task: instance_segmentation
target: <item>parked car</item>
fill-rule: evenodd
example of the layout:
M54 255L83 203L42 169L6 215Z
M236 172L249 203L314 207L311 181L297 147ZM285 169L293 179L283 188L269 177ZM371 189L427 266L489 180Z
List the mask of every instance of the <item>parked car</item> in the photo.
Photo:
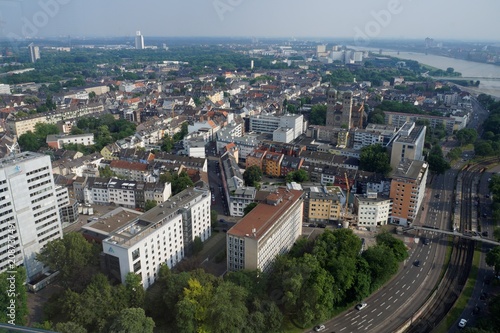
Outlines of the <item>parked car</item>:
M430 239L428 238L424 238L423 240L423 244L426 245L430 244Z
M465 328L467 323L467 320L463 318L459 320L458 327L461 328Z

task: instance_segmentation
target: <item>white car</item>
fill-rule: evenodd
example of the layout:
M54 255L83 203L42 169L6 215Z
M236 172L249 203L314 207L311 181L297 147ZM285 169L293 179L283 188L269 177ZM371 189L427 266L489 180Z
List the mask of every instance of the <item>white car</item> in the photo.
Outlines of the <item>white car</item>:
M363 302L358 304L357 303L356 308L357 310L361 310L365 308L367 305L367 303Z
M315 326L314 329L315 332L319 332L324 330L326 329L325 325L317 325L319 326Z
M459 327L461 328L465 328L467 323L467 320L463 318L462 318L458 324Z

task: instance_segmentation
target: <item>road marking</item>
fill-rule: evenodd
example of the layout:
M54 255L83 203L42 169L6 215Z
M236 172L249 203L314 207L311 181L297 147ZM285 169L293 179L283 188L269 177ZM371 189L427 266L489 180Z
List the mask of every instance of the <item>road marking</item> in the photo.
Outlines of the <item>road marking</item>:
M359 330L363 328L365 326L364 325L358 326L357 330L358 329Z
M412 283L413 284L414 284L416 280L414 279Z
M351 319L351 321L356 319L359 318L359 315Z
M367 326L366 326L365 330L368 330L371 325L372 327L372 324L371 324Z
M371 319L367 322L370 323L374 320L372 319Z
M353 325L357 323L357 321L355 321L350 324Z
M383 293L382 296L383 297L387 294L385 293Z
M421 272L423 270L423 266L420 270Z
M428 260L428 256L426 256L426 260Z
M377 316L383 315L382 314L383 312L380 312Z
M375 312L377 309L376 308L372 310L371 313Z
M353 314L355 312L349 312L346 314L346 318L347 317Z
M399 289L395 294L397 295L399 293Z
M364 320L359 323L359 324L363 324L366 320Z
M419 276L419 272L416 277L418 278Z
M394 297L392 295L388 300L390 300Z
M348 327L343 327L345 328L340 329L340 332L346 329Z
M403 288L407 285L405 284L401 287Z
M402 292L400 296L402 297L404 294L404 292Z
M386 305L385 304L385 302L383 302L380 306Z
M366 315L362 317L362 319L366 318L368 315Z
M385 309L389 309L391 306L392 305L387 305L389 306Z
M397 281L395 285L399 285L397 284L401 281Z
M398 300L399 299L395 299L393 303L396 303Z

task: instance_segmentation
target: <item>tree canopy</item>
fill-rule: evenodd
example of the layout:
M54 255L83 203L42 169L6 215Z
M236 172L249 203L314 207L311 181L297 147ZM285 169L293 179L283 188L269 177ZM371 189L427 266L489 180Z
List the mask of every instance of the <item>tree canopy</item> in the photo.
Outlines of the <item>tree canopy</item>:
M260 182L263 174L261 169L257 166L251 166L247 168L243 174L243 178L246 186L251 186L256 187L258 182Z
M367 171L380 173L386 175L391 171L390 160L389 154L385 148L378 144L364 147L361 149L360 160L360 164L359 168L362 170Z

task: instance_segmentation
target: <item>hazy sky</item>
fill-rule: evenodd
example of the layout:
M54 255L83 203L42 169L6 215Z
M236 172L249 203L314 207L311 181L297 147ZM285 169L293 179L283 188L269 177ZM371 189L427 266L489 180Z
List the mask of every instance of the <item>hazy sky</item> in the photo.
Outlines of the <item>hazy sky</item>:
M353 38L424 38L468 40L500 40L499 0L456 0L452 1L426 0L307 0L144 0L140 1L126 0L0 0L0 34L5 37L87 36L132 36L140 29L147 43L147 36L231 36Z

